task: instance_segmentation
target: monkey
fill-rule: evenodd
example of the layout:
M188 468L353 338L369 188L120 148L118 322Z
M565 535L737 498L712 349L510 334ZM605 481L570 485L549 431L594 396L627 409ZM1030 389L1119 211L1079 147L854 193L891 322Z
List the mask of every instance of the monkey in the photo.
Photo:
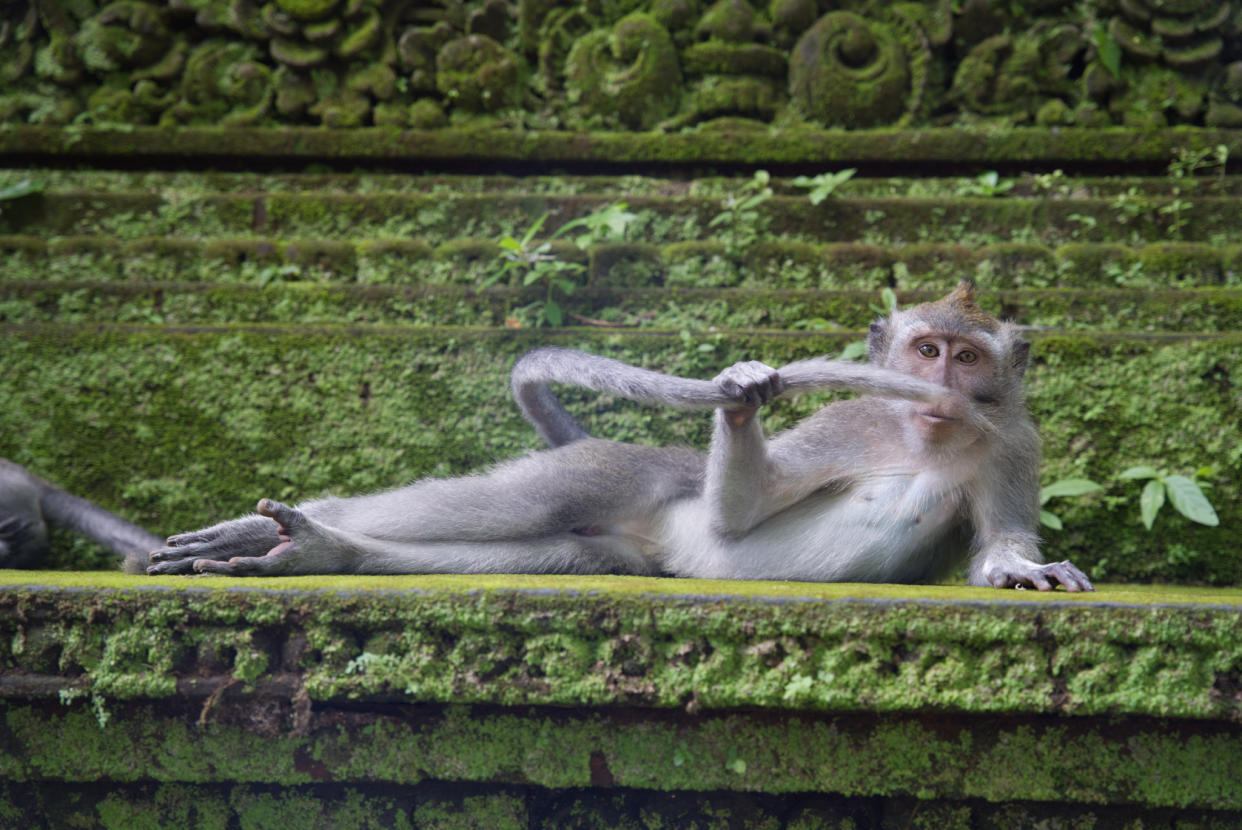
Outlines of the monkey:
M152 550L164 543L161 538L86 500L66 492L7 459L0 458L0 568L22 568L36 566L48 553L48 524L61 525L95 540L118 557L133 559L127 569L135 573L140 572L135 552Z
M869 329L867 365L813 358L776 369L755 361L737 363L709 381L673 377L581 352L548 346L525 354L514 366L511 385L519 407L549 447L470 476L422 480L398 489L347 498L328 497L293 506L262 498L254 514L169 538L145 562L147 574L468 573L613 573L707 578L920 583L941 579L966 558L970 585L1093 591L1089 578L1068 561L1042 564L1037 535L1039 438L1025 406L1022 384L1030 347L1013 324L1001 322L977 306L975 284L964 279L948 296L882 317ZM715 412L709 451L642 446L591 437L549 388L556 383L575 385L649 404ZM829 403L801 423L768 439L757 415L778 396L818 388L852 389L863 396Z

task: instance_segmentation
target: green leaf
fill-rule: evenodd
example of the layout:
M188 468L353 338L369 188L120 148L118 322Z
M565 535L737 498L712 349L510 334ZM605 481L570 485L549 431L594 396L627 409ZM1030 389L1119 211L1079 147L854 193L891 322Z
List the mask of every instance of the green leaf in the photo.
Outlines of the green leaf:
M545 212L533 223L524 235L520 244L524 247L532 241L547 219L549 214Z
M1117 475L1117 478L1121 480L1137 480L1153 478L1157 478L1159 474L1155 468L1148 466L1133 466Z
M1142 492L1140 502L1141 518L1147 529L1151 529L1158 513L1165 501L1165 483L1155 478L1147 483Z
M544 276L540 269L533 269L524 275L523 282L523 286L528 286L538 281Z
M1122 49L1117 40L1109 33L1104 25L1099 25L1096 30L1096 38L1097 54L1101 65L1105 67L1112 76L1119 79L1121 75L1120 67L1122 56Z
M500 247L508 251L520 252L522 249L522 244L512 237L506 237L499 242Z
M576 283L571 280L560 278L554 280L554 284L562 290L566 294L572 294L576 287Z
M1059 517L1045 510L1040 509L1039 514L1041 524L1052 529L1057 530L1063 529L1063 525Z
M1102 490L1102 486L1088 479L1064 479L1053 483L1041 489L1039 495L1041 505L1052 498L1079 496Z
M1165 480L1170 502L1177 511L1190 520L1208 526L1219 526L1219 521L1217 514L1197 483L1188 477L1180 475L1170 475Z
M837 359L842 360L855 360L859 358L864 357L868 354L868 343L864 340L857 340L846 345Z
M884 287L881 292L881 301L884 307L886 313L890 315L898 310L898 300L895 292L889 287Z
M11 200L42 191L45 186L43 182L28 179L24 179L13 184L2 187L0 187L0 200Z
M562 307L553 300L549 299L546 303L545 310L545 315L549 323L553 326L558 327L562 325L564 316Z

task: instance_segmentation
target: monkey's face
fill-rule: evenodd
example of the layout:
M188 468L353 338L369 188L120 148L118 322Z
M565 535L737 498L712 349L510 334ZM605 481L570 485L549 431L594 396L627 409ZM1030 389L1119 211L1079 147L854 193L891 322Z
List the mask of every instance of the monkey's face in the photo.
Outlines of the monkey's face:
M986 405L993 396L989 388L996 373L995 359L987 345L979 339L942 331L924 330L913 332L894 356L894 368L959 392L968 400ZM933 444L973 440L977 435L966 424L965 400L958 402L910 403L910 419L922 439Z

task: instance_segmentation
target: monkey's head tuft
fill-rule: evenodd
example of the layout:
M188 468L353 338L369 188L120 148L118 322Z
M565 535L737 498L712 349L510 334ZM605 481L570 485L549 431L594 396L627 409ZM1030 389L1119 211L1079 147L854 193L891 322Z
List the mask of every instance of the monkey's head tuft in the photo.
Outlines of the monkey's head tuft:
M972 280L962 279L951 293L938 300L920 304L911 309L911 313L925 321L935 328L944 331L960 330L965 331L982 331L995 335L1000 329L1001 324L999 320L979 307L976 301L976 285Z

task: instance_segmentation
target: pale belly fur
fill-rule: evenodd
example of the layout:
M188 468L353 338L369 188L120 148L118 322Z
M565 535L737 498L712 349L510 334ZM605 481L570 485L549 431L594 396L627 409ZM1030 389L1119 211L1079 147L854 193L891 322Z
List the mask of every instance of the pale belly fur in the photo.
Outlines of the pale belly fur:
M710 532L706 505L698 498L672 504L657 534L664 569L679 576L740 579L776 579L826 581L909 581L922 578L930 564L925 557L931 556L960 519L961 483L934 473L895 473L877 473L859 480L843 491L820 491L770 517L740 538L727 539Z

